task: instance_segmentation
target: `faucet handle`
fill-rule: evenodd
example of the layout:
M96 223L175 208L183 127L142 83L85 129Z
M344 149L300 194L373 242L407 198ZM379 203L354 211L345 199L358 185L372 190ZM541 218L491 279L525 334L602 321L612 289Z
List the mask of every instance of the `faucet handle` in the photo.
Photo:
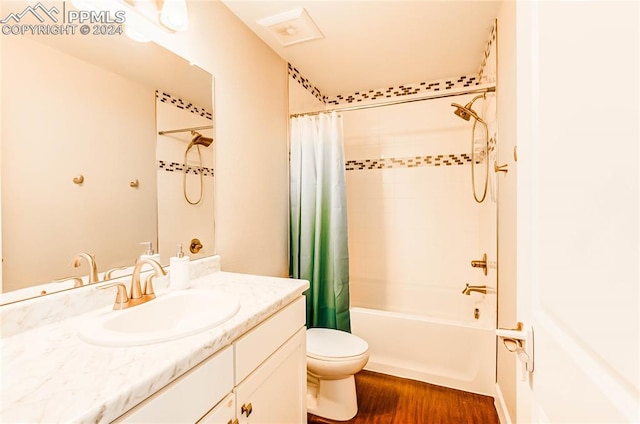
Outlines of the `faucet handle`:
M484 253L481 260L472 260L470 265L474 268L482 268L483 272L486 277L487 273L487 255L488 254Z
M74 283L74 288L82 287L84 284L82 278L74 276L68 276L70 277L66 277L54 280L54 282L59 283L60 283L68 281L73 281Z
M152 283L153 279L155 276L155 274L149 274L145 279L143 294L148 300L154 299L156 296L154 292L153 284Z
M123 267L118 267L112 268L106 271L103 276L103 281L106 281L113 278L112 275L115 271L117 271L124 270L128 268L128 266L121 266Z
M112 283L97 288L102 289L106 289L112 287L117 287L117 293L115 302L113 308L115 310L119 310L124 309L128 307L129 299L127 293L126 286L122 283Z

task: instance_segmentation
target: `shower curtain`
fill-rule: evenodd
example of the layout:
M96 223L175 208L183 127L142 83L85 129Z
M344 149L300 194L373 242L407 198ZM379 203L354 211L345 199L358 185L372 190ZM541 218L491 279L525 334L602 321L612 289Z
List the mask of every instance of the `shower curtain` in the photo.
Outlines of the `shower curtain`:
M342 116L334 113L314 116L304 116L291 119L290 198L290 273L292 277L309 280L311 286L305 294L307 298L307 328L321 327L350 331L349 300L349 269L347 242L346 190Z

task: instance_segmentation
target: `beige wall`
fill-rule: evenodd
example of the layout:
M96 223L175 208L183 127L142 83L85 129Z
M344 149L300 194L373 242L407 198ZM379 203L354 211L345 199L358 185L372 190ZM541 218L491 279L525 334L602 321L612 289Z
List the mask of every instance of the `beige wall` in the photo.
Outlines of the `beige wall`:
M289 99L289 113L294 114L305 113L325 110L326 105L312 94L298 82L291 77L288 78Z
M188 32L167 36L158 42L214 75L215 83L216 192L216 252L222 256L223 270L257 274L288 276L288 163L287 130L288 125L287 64L256 36L219 1L190 1L188 5L190 20Z
M140 241L156 241L156 196L154 90L82 61L24 37L8 37L3 42L2 82L3 124L2 132L3 148L3 251L4 292L78 273L69 266L75 254L85 251L94 254L101 269L124 265L122 258L134 258L141 252ZM81 174L86 178L82 185L73 184L73 178ZM140 181L139 189L132 189L128 183L136 178ZM120 199L126 207L119 206L113 199ZM79 269L87 274L88 268L84 265Z

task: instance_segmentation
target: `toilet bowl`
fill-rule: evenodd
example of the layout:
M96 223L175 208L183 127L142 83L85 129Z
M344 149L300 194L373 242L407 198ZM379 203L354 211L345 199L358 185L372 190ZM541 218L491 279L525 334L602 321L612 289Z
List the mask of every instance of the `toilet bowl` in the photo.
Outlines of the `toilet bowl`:
M364 368L369 358L368 344L360 338L344 331L321 328L307 329L307 409L309 413L332 420L345 421L354 417L357 412L357 399L354 375Z

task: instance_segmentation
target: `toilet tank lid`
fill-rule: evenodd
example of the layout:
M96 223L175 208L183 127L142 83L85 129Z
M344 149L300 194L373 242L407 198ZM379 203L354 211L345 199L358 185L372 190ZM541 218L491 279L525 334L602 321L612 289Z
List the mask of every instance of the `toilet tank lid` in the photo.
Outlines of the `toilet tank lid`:
M332 358L341 358L357 356L364 354L368 349L368 343L361 338L347 332L338 330L322 328L313 328L307 330L307 353L316 356Z

